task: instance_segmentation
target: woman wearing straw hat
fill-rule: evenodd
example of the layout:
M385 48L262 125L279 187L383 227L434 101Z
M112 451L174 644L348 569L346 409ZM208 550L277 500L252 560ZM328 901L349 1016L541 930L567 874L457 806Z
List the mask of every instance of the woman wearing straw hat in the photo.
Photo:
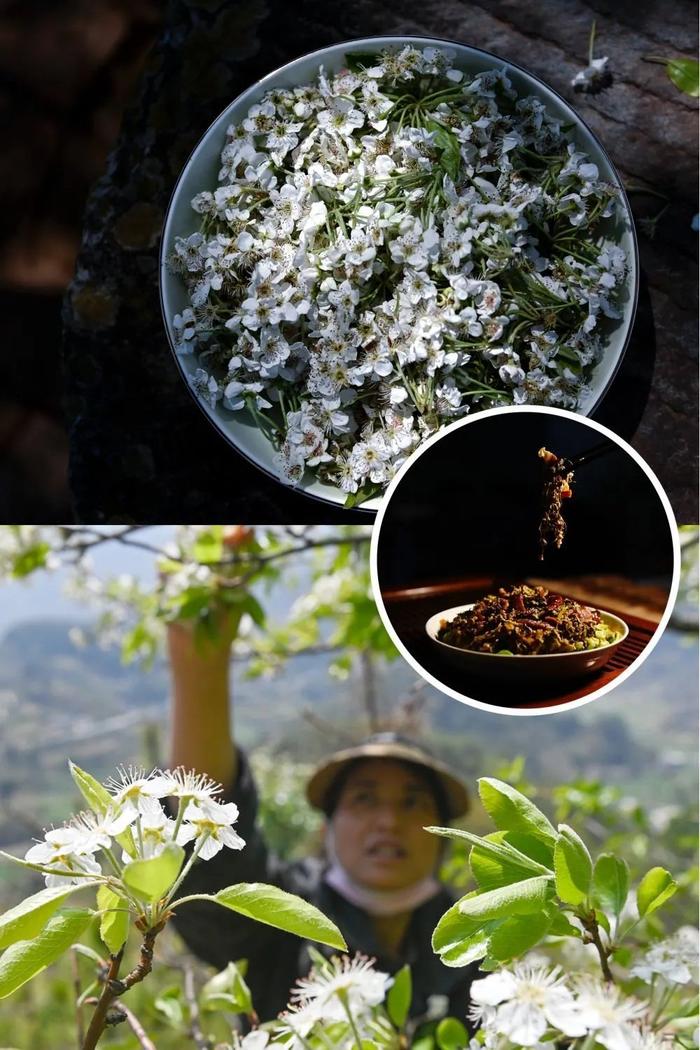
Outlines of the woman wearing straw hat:
M440 1011L465 1017L469 985L477 965L462 970L445 967L431 949L431 931L454 900L436 878L444 840L423 831L425 825L443 824L464 814L470 804L464 783L419 745L385 732L333 754L318 766L307 784L307 800L326 815L326 861L310 858L291 863L278 860L269 850L256 822L257 793L246 756L233 742L230 720L229 681L230 646L238 624L228 621L223 639L203 652L195 646L190 630L177 623L169 628L169 651L172 679L172 764L207 774L224 785L226 801L235 801L241 813L236 828L247 844L240 852L224 850L206 864L196 865L188 877L185 893L212 893L231 883L257 881L275 884L312 902L339 926L353 955L357 950L376 959L377 969L392 973L408 962L413 973L412 1017ZM291 985L311 967L305 941L199 901L177 915L178 930L193 952L220 969L230 960L249 959L248 980L259 1017L269 1020L287 1006Z

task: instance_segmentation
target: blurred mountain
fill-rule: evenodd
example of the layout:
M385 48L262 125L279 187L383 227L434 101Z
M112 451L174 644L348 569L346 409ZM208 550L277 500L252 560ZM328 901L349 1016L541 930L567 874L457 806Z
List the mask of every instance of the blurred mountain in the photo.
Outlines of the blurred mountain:
M68 757L104 778L118 762L151 765L166 761L168 675L160 660L149 670L121 664L119 651L91 644L78 648L71 638L71 624L60 620L38 619L10 629L0 641L0 793L0 847L61 816L77 802L65 765ZM668 630L640 670L605 698L577 710L527 719L483 712L457 702L426 686L420 689L415 723L421 736L468 778L491 772L501 763L523 754L528 776L543 783L598 776L657 800L692 793L697 720L695 683L697 650L695 637ZM337 744L365 733L369 727L359 675L340 682L328 675L329 655L304 656L292 658L282 672L272 678L246 679L244 666L234 671L235 721L238 740L246 747L261 746L312 762ZM382 718L405 702L416 707L415 672L401 660L375 669L376 706Z

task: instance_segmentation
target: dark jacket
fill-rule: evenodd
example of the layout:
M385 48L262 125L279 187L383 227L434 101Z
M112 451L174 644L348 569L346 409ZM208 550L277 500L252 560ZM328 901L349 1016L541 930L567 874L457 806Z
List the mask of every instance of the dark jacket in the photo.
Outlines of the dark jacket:
M449 1014L464 1019L467 1010L469 985L477 973L478 963L460 970L444 966L431 949L431 934L439 919L454 901L445 888L414 911L400 957L387 957L376 942L369 914L344 899L323 881L324 862L313 858L285 863L271 853L256 823L257 792L246 757L239 751L239 771L236 784L226 801L235 801L241 813L235 830L247 841L244 849L236 852L225 847L210 861L196 863L181 888L180 894L203 893L212 894L226 886L242 882L261 882L273 884L314 904L338 926L346 940L350 956L357 951L376 959L376 968L392 974L407 962L411 966L413 986L412 1017L425 1014L429 995L447 996ZM260 1020L271 1020L287 1006L290 989L298 977L307 975L311 965L306 941L238 915L210 902L191 902L176 911L175 925L190 949L201 958L222 970L230 960L248 959L247 979ZM329 956L333 951L315 946Z

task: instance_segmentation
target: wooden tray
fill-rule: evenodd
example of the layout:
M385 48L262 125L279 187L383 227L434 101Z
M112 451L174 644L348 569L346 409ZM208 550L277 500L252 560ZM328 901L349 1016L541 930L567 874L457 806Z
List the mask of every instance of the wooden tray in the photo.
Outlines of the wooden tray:
M425 624L429 617L445 608L475 601L498 588L503 582L490 577L454 580L431 585L388 590L382 594L387 613L399 637L416 661L438 681L465 696L483 703L515 708L535 708L557 706L587 696L615 679L641 655L656 630L657 623L624 612L620 613L629 627L629 635L602 669L574 682L567 680L565 686L543 682L518 685L516 696L512 685L491 681L453 669L438 657L425 632ZM617 611L599 602L596 607L609 611ZM556 587L556 592L568 596L565 587Z

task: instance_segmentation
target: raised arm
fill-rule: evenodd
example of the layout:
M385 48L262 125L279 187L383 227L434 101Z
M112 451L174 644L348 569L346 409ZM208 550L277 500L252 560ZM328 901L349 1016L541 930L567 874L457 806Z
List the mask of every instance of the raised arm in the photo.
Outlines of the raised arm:
M171 736L170 767L182 766L206 774L229 790L235 781L237 770L236 748L233 741L230 711L230 683L229 668L232 642L237 624L230 635L222 633L220 641L197 645L190 627L177 623L169 626L167 639L171 679Z
M231 646L238 629L240 614L223 608L219 617L219 630L217 639L196 640L190 625L179 623L169 624L167 640L171 679L171 740L170 761L173 768L180 765L208 775L229 790L235 782L237 773L237 752L233 738L230 711L230 673ZM244 526L233 526L227 533L227 545L231 550L247 541L252 531Z

